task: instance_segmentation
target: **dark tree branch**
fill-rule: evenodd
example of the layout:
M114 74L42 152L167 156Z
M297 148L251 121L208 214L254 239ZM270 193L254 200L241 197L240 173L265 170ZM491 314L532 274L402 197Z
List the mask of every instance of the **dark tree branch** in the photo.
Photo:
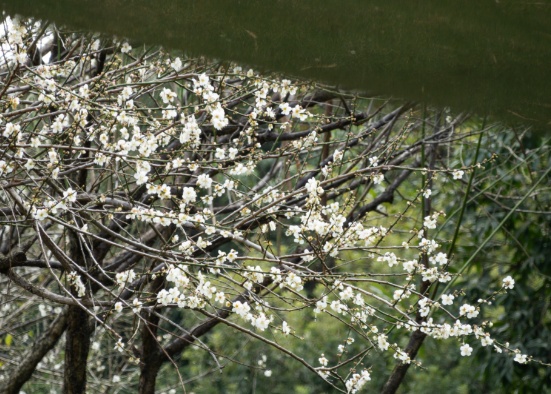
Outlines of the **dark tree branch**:
M7 394L18 394L25 383L30 379L38 364L49 351L55 346L66 329L67 323L67 310L56 317L48 329L35 343L25 355L23 355L22 360L9 376L7 382L0 386L0 392Z

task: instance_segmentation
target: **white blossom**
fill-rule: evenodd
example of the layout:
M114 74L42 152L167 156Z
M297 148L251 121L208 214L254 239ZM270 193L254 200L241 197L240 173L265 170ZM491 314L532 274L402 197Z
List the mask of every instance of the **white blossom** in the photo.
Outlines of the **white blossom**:
M472 353L473 348L467 344L465 344L461 346L460 349L461 356L470 356Z
M507 276L507 277L503 279L503 287L506 289L513 289L514 287L515 282L513 278L511 276Z

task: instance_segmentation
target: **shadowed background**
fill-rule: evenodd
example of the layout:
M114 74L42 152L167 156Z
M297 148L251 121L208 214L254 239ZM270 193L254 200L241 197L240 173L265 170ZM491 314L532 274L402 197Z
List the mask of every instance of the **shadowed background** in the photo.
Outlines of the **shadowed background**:
M551 77L549 73L551 62L551 6L550 2L444 0L429 2L396 1L312 0L196 0L93 0L13 0L0 2L2 9L11 15L16 14L31 16L82 29L118 35L139 42L164 45L169 48L183 50L190 54L240 62L263 71L275 71L298 77L315 79L347 88L450 107L456 110L474 110L481 114L490 114L505 121L526 123L543 130L551 121Z

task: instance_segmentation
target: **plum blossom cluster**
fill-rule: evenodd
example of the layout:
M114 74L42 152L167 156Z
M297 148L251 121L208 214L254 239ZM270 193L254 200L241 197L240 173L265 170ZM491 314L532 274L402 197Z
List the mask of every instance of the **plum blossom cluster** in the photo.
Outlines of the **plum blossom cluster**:
M370 374L368 370L362 370L361 373L354 373L349 380L346 381L346 387L349 393L353 394L358 392L367 382L371 380Z
M82 297L85 296L86 292L86 288L80 276L75 272L72 272L67 275L68 282L75 291L78 297Z
M216 287L211 285L211 283L199 272L197 283L192 284L189 278L186 274L186 270L179 267L171 267L168 271L166 278L167 282L172 283L174 287L160 290L157 295L157 302L164 306L171 304L175 304L181 308L189 308L191 309L202 308L215 297L219 303L225 302L225 297L223 292L217 292Z

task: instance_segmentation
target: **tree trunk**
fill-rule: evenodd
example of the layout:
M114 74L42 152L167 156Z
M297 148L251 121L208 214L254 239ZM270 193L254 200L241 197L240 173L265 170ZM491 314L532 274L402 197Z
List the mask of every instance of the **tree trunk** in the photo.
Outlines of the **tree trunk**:
M65 358L64 383L64 394L78 394L86 392L87 360L90 344L90 329L87 312L78 306L70 306L69 309L66 335Z
M141 369L139 391L140 394L154 394L155 392L156 378L162 364L161 357L162 351L157 340L156 336L158 328L159 317L150 313L144 312L142 315L147 323L142 327L142 340Z

